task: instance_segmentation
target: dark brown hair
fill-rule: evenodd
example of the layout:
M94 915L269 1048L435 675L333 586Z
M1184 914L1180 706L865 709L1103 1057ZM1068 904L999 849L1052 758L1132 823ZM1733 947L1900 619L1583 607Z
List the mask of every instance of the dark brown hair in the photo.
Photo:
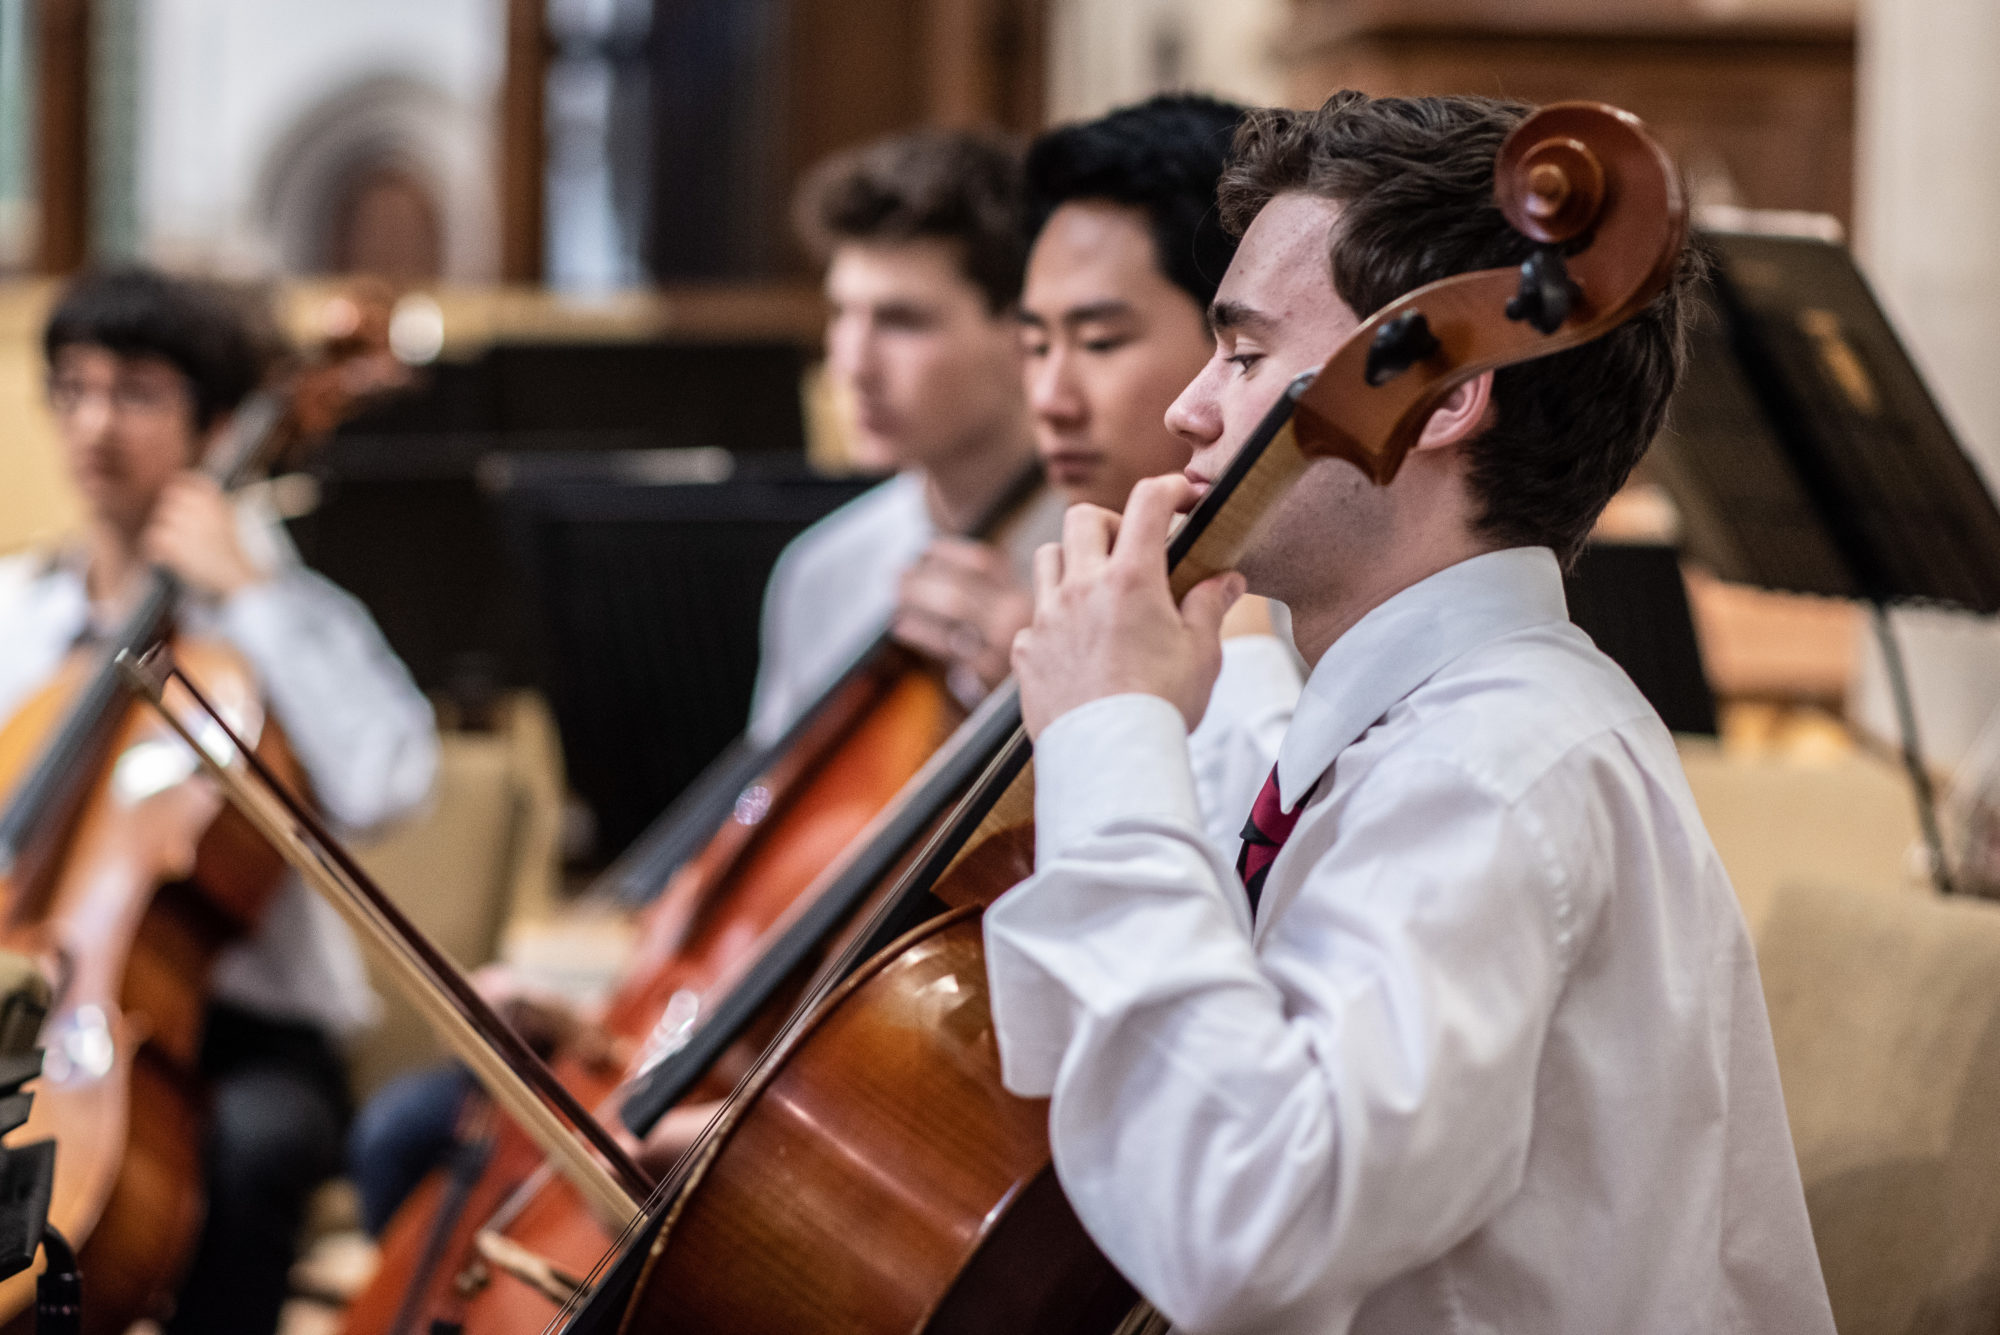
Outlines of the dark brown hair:
M1236 250L1237 237L1222 226L1214 194L1245 107L1197 94L1164 94L1093 120L1061 126L1033 141L1025 159L1026 207L1030 236L1038 236L1055 210L1075 200L1103 200L1141 210L1148 221L1160 273L1188 293L1205 314Z
M219 416L234 410L262 379L266 358L243 312L218 288L199 281L175 278L145 267L128 267L84 273L66 288L44 327L43 346L51 371L61 350L72 345L98 345L122 357L157 357L173 365L186 378L192 395L196 429L205 431Z
M804 244L823 263L841 242L894 242L933 237L955 243L962 274L984 293L990 312L1001 313L1019 301L1027 247L1023 222L1020 153L1014 144L997 136L961 131L921 131L882 139L819 163L802 182L794 204L795 225Z
M1241 127L1218 195L1225 225L1240 233L1275 195L1298 192L1335 200L1343 207L1328 242L1335 291L1363 318L1417 286L1462 272L1520 264L1534 245L1509 225L1493 203L1493 161L1505 137L1532 109L1522 104L1470 96L1373 99L1352 91L1337 93L1318 109L1253 111ZM1686 331L1703 265L1691 248L1678 263L1674 281L1647 309L1612 332L1576 349L1501 369L1495 374L1492 422L1465 447L1481 532L1507 545L1547 545L1567 564L1578 554L1594 522L1656 435L1686 360Z

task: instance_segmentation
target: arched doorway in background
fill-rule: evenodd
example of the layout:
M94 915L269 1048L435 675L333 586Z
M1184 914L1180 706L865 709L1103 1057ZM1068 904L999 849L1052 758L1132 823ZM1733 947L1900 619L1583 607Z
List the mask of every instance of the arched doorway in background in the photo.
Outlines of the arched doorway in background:
M371 274L401 285L432 283L442 275L442 239L438 205L429 186L412 172L396 165L379 165L354 172L335 200L327 236L325 263L328 272Z
M321 100L268 149L257 193L263 225L283 270L294 275L368 272L401 285L491 279L498 256L490 123L427 83L401 76L374 76Z

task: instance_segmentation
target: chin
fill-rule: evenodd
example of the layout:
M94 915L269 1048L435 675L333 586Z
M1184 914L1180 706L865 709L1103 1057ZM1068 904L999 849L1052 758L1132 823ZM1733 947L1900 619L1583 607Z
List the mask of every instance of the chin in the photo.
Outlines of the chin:
M1094 477L1080 485L1063 484L1061 488L1069 504L1090 504L1115 513L1122 512L1129 499L1130 487L1107 486L1101 478Z
M117 487L101 483L83 481L78 483L78 489L86 505L94 514L110 517L121 518L134 513L142 514L151 507L134 503Z
M1087 489L1102 471L1094 461L1064 456L1054 458L1044 457L1041 462L1049 478L1058 485L1071 489Z
M1288 560L1285 553L1272 542L1272 534L1266 531L1243 555L1234 568L1245 577L1247 593L1287 603L1300 592L1301 562Z

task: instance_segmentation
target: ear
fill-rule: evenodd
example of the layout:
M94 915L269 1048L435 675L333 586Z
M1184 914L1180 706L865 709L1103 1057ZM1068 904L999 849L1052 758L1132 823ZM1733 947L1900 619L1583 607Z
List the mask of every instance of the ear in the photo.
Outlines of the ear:
M1419 451L1437 449L1462 443L1484 429L1492 404L1493 373L1488 371L1458 387L1430 417L1414 448Z

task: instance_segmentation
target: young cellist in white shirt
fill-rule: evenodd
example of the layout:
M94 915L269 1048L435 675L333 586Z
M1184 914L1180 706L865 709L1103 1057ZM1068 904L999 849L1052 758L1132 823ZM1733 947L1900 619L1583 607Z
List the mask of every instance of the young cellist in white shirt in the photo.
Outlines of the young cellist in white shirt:
M110 634L142 589L150 563L172 572L184 587L179 626L224 640L250 663L326 817L347 831L380 826L415 809L428 795L439 759L432 710L361 604L301 563L274 516L227 496L195 466L262 373L262 360L242 315L210 289L140 268L86 275L63 292L44 332L48 396L69 477L84 501L87 523L77 543L0 559L0 713L11 713L58 672L74 648ZM207 1215L169 1330L174 1335L261 1335L276 1328L309 1192L338 1169L348 1093L340 1043L373 1021L376 1005L354 941L334 912L294 876L283 883L249 936L224 948L213 969L200 1064L208 1082Z
M1281 501L1240 565L1173 603L1160 555L1173 511L1192 505L1293 376L1317 367L1369 311L1433 278L1521 261L1525 247L1491 205L1493 157L1524 108L1477 98L1372 100L1343 93L1315 112L1258 112L1239 135L1221 203L1244 240L1216 296L1214 356L1168 415L1196 452L1186 472L1141 483L1123 515L1073 508L1062 541L1037 555L1035 619L1013 647L1024 717L1036 739L1037 873L988 910L985 934L1005 1079L1017 1094L1050 1096L1053 1161L1079 1217L1108 1256L1179 1328L1193 1332L1831 1332L1750 942L1665 730L1629 681L1566 621L1560 571L1657 429L1680 367L1688 272L1646 312L1597 343L1472 380L1444 401L1393 483L1377 488L1344 461L1315 461ZM1202 837L1185 747L1221 661L1216 627L1244 588L1286 602L1311 673L1259 811L1268 827L1232 862Z

